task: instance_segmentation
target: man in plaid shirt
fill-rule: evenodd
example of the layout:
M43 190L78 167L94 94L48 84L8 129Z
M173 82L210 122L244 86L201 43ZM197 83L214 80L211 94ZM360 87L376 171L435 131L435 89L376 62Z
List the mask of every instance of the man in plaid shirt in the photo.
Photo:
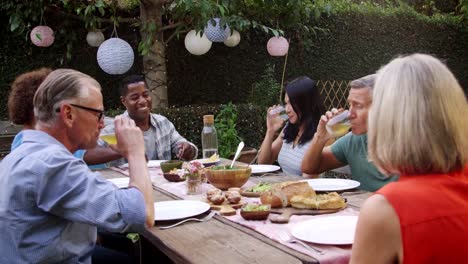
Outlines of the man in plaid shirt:
M136 124L142 131L144 136L146 157L150 160L170 160L174 156L184 160L190 160L196 158L198 154L198 148L192 143L188 141L178 133L174 126L166 117L157 114L151 113L152 99L143 76L135 75L131 75L124 79L119 91L121 101L127 110L122 115L128 116L134 120ZM114 132L114 126L111 124L101 130L101 135ZM110 164L115 166L122 165L125 161L121 159Z

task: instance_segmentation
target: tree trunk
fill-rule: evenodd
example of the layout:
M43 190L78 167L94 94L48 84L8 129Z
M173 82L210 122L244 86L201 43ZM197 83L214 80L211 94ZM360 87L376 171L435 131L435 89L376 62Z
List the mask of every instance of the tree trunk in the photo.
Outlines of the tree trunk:
M163 33L161 32L156 34L155 39L151 46L147 55L143 56L143 67L145 76L152 98L152 109L161 108L167 108L168 106L166 64L166 47L163 40ZM155 23L157 31L162 27L162 8L164 0L142 0L140 6L140 16L142 23L148 25L151 23ZM143 40L151 33L147 31L143 25L141 27L141 35Z

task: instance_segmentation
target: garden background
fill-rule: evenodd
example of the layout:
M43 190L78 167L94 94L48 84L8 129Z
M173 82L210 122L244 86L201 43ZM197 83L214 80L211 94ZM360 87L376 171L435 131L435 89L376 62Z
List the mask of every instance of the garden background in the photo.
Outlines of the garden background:
M410 7L384 7L376 5L336 5L318 21L313 22L315 26L326 29L318 32L310 48L297 42L291 41L285 76L286 81L301 75L306 75L323 83L328 80L345 82L374 72L396 56L418 52L433 54L445 61L468 95L468 27L453 15L423 15ZM241 33L241 42L237 47L231 48L215 42L207 54L200 56L191 55L184 47L183 36L169 43L167 50L167 67L169 108L154 110L170 118L181 134L199 146L203 114L218 114L223 104L233 103L227 111L228 117L234 119L233 128L247 145L259 148L264 135L265 126L264 115L266 105L279 102L279 85L282 75L284 57L271 57L266 50L266 43L270 36L254 31ZM108 75L99 68L96 59L97 48L88 46L85 39L87 31L80 21L70 20L79 36L70 59L65 54L66 42L57 41L50 48L41 48L33 46L26 35L18 36L11 33L8 27L8 19L4 14L0 14L2 40L0 51L0 120L7 120L7 100L10 84L18 74L44 66L54 68L64 67L80 70L96 78L102 84L105 107L109 116L122 112L117 90L120 81L129 74L142 72L142 60L137 50L140 34L136 29L122 23L118 29L119 37L129 42L135 50L135 62L130 71L122 75ZM48 18L47 25L54 28L55 18ZM329 102L326 107L336 106ZM344 100L347 94L341 94Z

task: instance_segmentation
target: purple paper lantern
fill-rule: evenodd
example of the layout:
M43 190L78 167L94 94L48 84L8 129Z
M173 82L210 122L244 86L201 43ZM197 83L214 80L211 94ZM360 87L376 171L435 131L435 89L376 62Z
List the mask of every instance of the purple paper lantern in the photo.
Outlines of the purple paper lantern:
M206 36L210 41L215 42L223 42L231 35L231 31L228 25L226 23L225 28L221 27L220 22L220 18L213 18L207 22L207 26L204 28L204 32ZM213 20L215 23L215 25L213 25Z
M30 38L33 44L39 47L48 47L53 44L54 40L54 32L50 27L46 26L35 26L37 27L33 28L30 34Z
M288 41L283 37L274 37L270 38L267 44L267 49L268 53L272 56L282 56L286 55L288 51L289 45Z

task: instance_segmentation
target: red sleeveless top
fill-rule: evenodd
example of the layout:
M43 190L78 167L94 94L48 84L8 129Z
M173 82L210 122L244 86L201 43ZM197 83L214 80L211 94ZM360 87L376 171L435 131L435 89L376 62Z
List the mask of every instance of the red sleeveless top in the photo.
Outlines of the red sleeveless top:
M380 189L377 193L383 195L392 206L399 218L403 248L403 263L468 263L468 164L462 171L446 174L439 174L404 176L402 175L398 181L390 183Z

